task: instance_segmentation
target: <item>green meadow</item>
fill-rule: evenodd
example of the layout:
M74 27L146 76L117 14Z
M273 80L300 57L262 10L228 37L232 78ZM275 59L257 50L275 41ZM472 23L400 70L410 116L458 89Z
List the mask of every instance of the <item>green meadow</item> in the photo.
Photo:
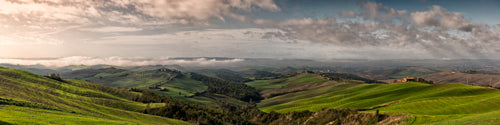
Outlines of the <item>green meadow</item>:
M281 113L307 110L314 111L318 111L325 108L333 108L337 109L341 108L364 109L368 112L374 112L378 110L382 113L394 115L408 115L406 120L408 124L496 124L500 123L500 91L482 87L451 83L445 84L434 85L412 82L407 83L387 84L373 84L339 85L304 91L278 96L264 100L260 103L261 107L260 109L266 112L276 111ZM321 93L320 95L314 93Z
M136 96L142 93L137 93L78 80L68 80L60 81L34 74L25 71L2 68L0 66L0 123L3 124L190 124L183 121L140 113L149 105L143 103L127 100L126 96ZM150 108L160 106L157 104L150 104Z
M245 83L248 85L254 87L258 89L263 89L282 88L291 87L309 84L322 83L328 81L328 80L322 78L317 74L300 74L293 77L289 77L285 78L268 80L256 80L251 82Z

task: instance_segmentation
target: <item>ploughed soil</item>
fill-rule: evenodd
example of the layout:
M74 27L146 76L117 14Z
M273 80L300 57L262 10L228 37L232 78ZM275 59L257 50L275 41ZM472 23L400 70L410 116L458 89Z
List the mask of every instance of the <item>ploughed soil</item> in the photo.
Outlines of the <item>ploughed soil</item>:
M500 88L500 75L488 74L473 74L454 72L438 72L440 73L435 73L422 76L420 76L420 78L424 78L426 80L432 80L435 84L452 83L459 83L472 85L483 86L487 86L496 88Z

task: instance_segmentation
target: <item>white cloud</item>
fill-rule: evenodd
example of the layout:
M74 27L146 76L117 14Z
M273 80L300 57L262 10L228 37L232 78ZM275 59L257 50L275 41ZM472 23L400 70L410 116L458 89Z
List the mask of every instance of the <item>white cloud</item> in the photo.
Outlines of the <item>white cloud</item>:
M141 1L132 2L135 7L141 12L147 15L154 17L158 17L166 19L179 19L184 20L190 23L200 23L196 21L205 21L213 18L221 20L225 20L225 16L227 16L241 20L245 20L245 18L239 14L234 12L234 10L243 10L249 12L254 10L260 8L271 11L278 11L280 10L275 3L271 0L231 0L227 1L215 0L183 0L179 1L175 0L145 0Z
M133 44L148 45L175 44L179 45L189 43L196 43L205 44L218 45L223 46L223 44L227 44L240 43L252 41L253 42L267 40L261 38L268 32L272 32L279 31L276 29L269 29L249 28L244 29L208 29L197 31L183 31L171 33L166 33L154 35L137 35L115 36L107 36L87 42L93 44ZM279 41L278 39L273 41Z
M209 25L216 20L225 20L228 18L232 18L240 20L246 20L246 17L241 13L250 13L257 10L274 11L280 11L280 8L275 4L273 0L96 0L98 1L90 0L0 0L0 24L9 26L4 30L0 30L0 34L6 37L10 37L10 41L22 44L28 42L37 42L58 43L62 42L61 37L70 37L72 34L65 32L60 32L68 27L84 27L109 26L98 28L83 28L79 31L86 31L103 33L114 32L131 32L140 31L145 27L155 27L178 23L182 24ZM20 35L25 41L17 41ZM64 34L48 34L46 33L59 33ZM6 44L6 41L1 44Z
M362 8L360 15L367 19L375 19L381 21L392 22L394 18L400 19L404 19L407 15L407 11L405 10L396 10L396 9L385 6L381 5L383 4L372 2L360 2L359 4Z
M97 32L107 33L110 32L132 32L141 31L142 29L143 28L129 27L120 27L110 26L105 26L107 27L90 28L83 28L77 29L82 31Z
M325 43L343 47L358 48L362 47L369 48L377 48L381 50L363 54L376 56L378 54L386 52L390 50L399 50L399 53L409 53L406 51L414 51L414 53L424 52L435 58L498 58L499 53L496 49L499 45L500 36L498 31L485 24L477 23L472 23L464 19L462 15L458 13L448 12L444 9L438 6L433 6L432 10L421 12L416 12L409 14L404 10L397 10L377 3L369 2L361 2L360 4L363 8L360 14L364 19L360 21L339 22L334 19L313 19L309 18L281 20L255 20L254 23L265 27L274 27L281 31L268 32L266 38L280 38L286 40L304 40L316 43ZM459 33L469 34L473 37L464 37L465 35L456 35ZM400 57L390 57L388 53L385 58L402 58ZM459 30L458 33L450 33L454 30ZM419 56L411 56L418 58Z
M0 58L0 63L16 64L25 65L42 65L52 67L61 67L71 65L97 65L101 64L105 65L126 66L131 66L154 65L170 65L174 64L183 65L216 65L221 64L236 63L244 61L244 59L214 59L204 58L182 59L178 59L165 57L153 58L144 58L138 57L134 58L128 57L106 57L102 58L98 57L73 56L72 57L68 57L48 59L18 59Z
M411 18L416 25L421 26L434 26L438 28L444 28L445 31L449 28L460 29L458 30L468 31L468 32L472 30L473 26L469 21L465 20L462 14L454 12L447 12L444 8L434 5L431 10L427 11L419 12L415 12L411 14Z

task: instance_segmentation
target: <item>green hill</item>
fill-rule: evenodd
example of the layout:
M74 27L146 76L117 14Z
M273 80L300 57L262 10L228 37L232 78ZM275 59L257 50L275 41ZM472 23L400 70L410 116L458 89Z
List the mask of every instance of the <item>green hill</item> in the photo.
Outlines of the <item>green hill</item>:
M157 116L140 113L148 107L158 107L162 104L146 104L130 100L130 98L141 96L141 93L137 93L109 87L78 80L56 80L24 71L4 68L0 67L0 124L190 124L186 122Z
M258 110L251 101L243 106L238 106L226 103L220 107L216 108L192 104L155 93L139 89L124 90L78 80L60 79L58 75L42 76L19 70L0 68L0 102L0 124L109 124L190 124L184 121L202 124L325 124L329 123L340 124L375 124L393 118L384 114L366 113L359 113L355 110L345 109L326 109L316 112L307 111L286 113L280 114L275 112L267 113ZM209 86L206 93L215 94L227 94L224 92L237 91L243 91L247 88L235 83L221 84L237 87L221 88L216 87L222 83L217 79L200 75L192 74L194 79L204 82ZM243 94L228 95L234 98L241 98L244 99L250 96ZM185 121L174 120L170 118L180 119Z
M304 111L302 110L318 111L324 108L354 108L371 112L378 110L383 113L391 114L395 115L399 114L408 115L406 119L408 124L500 124L500 91L494 90L482 87L451 83L447 84L432 85L421 83L376 84L364 84L354 85L348 82L345 86L337 84L333 86L286 94L264 100L258 105L264 105L260 109L266 112L274 111L281 112ZM304 98L299 98L309 95L311 96ZM286 98L297 98L291 100Z
M278 79L264 80L258 80L246 83L248 85L254 87L258 89L265 89L282 88L298 86L302 85L311 84L320 83L328 81L317 74L299 74L292 77L287 77Z
M96 68L98 69L90 68L68 72L62 75L65 78L79 79L96 83L108 86L124 88L135 88L152 91L162 95L168 96L193 103L209 106L220 106L220 102L224 102L236 104L243 104L251 99L254 100L260 100L260 95L255 89L246 85L232 82L195 73L187 73L163 68L154 70L142 71L133 71L111 67L106 68Z

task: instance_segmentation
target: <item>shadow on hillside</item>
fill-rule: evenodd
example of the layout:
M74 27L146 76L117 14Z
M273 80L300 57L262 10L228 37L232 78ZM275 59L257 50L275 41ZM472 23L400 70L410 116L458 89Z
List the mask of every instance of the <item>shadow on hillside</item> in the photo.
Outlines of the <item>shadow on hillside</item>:
M0 125L14 125L12 124L7 122L1 121L0 120Z

